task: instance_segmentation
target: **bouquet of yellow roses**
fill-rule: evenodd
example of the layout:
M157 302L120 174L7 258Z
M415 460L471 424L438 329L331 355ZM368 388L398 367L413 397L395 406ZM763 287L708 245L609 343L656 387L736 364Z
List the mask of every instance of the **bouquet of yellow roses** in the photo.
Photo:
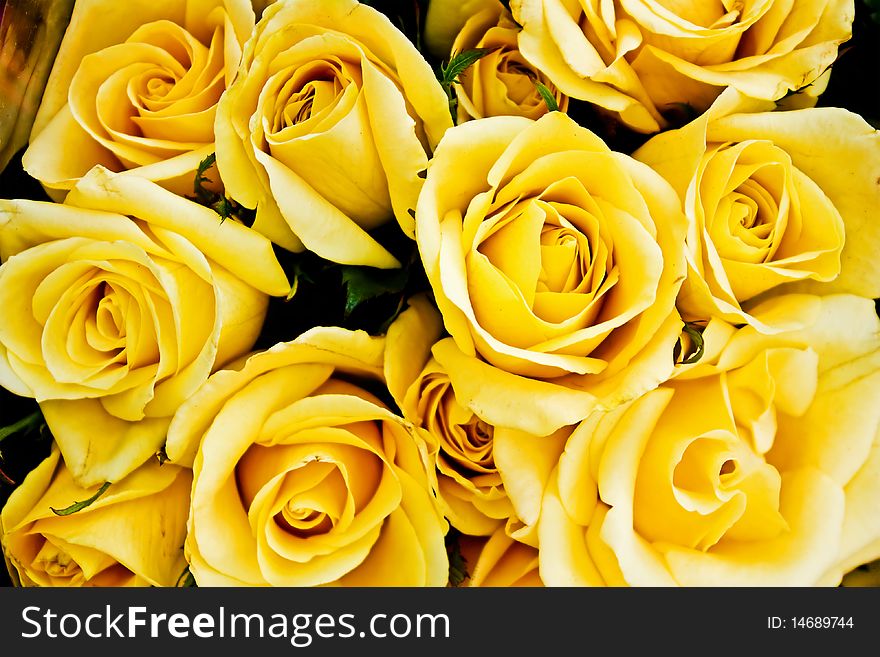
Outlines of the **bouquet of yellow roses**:
M754 1L570 0L276 0L6 0L0 20L5 69L0 87L0 249L0 426L0 541L12 584L28 586L511 586L821 586L870 582L880 546L880 162L879 102L864 95L843 108L829 104L844 48L876 58L880 19L863 0Z

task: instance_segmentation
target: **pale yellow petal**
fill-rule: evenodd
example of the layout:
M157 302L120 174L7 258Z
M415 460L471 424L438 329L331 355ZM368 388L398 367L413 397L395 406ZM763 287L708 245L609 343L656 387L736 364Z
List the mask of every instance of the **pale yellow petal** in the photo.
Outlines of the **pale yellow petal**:
M66 463L79 484L88 486L108 481L117 481L154 456L163 445L170 418L146 418L137 422L127 422L111 415L106 411L99 400L91 399L74 400L47 400L40 404L48 426L60 447Z
M32 512L35 502L41 498L49 488L59 463L61 454L57 447L53 447L51 454L39 463L12 492L0 512L0 532L4 535L17 529L27 522L28 515Z
M131 214L184 236L203 251L210 258L221 264L244 281L270 295L283 296L289 291L289 283L272 251L270 242L257 233L234 221L219 221L219 217L211 210L175 195L145 180L132 176L115 175L97 166L86 176L71 195L66 203L126 214ZM249 254L248 258L242 258L243 253Z
M417 379L420 372L430 358L432 345L439 339L442 332L442 325L440 316L426 295L419 295L408 300L408 306L391 325L387 330L384 370L388 389L399 406L403 408L407 390Z
M576 423L586 417L598 402L592 394L542 381L507 373L476 358L462 353L450 338L437 343L431 352L448 373L461 403L495 426L514 426L534 435L547 435L564 426Z
M77 180L84 175L96 164L112 170L120 170L124 167L109 150L94 140L79 124L74 118L69 107L65 105L39 133L22 156L22 166L30 175L49 187L65 190L71 189ZM65 157L59 157L59 152L63 152Z
M338 209L314 191L292 171L270 156L257 152L257 157L268 173L273 194L281 212L293 232L307 248L327 259L344 264L355 264L387 269L399 267L400 263L384 248Z
M555 478L551 478L549 487L545 490L538 529L540 570L542 580L549 586L602 586L604 582L591 557L586 544L586 528L575 522L568 516L560 499Z
M709 138L717 140L768 139L791 155L793 165L812 179L830 199L843 217L847 237L841 260L841 274L834 282L826 284L814 283L804 284L808 290L823 293L846 292L872 298L880 296L880 273L874 256L879 237L874 226L874 210L880 202L880 186L876 182L880 175L880 134L859 116L839 108L818 108L778 113L740 114L719 119L710 125ZM817 143L815 135L822 135Z
M143 24L151 21L165 19L182 23L185 5L177 0L136 0L123 6L111 1L83 3L76 5L57 56L32 132L32 138L41 133L47 123L66 103L70 83L83 57L111 45L122 42Z
M790 586L814 584L835 561L838 554L840 533L844 519L845 497L841 488L818 471L808 469L792 472L783 477L780 511L792 529L778 538L770 541L744 542L731 541L707 553L683 550L674 546L663 550L664 557L676 579L684 586Z
M563 428L549 435L543 436L530 435L518 430L496 427L494 434L494 459L505 486L505 490L514 506L518 518L527 526L537 526L541 511L542 497L557 463L566 441L571 432L570 428Z

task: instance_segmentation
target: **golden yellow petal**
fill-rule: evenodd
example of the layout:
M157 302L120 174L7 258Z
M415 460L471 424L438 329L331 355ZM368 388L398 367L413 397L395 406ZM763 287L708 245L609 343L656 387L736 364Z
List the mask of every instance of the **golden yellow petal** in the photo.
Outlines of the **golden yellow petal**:
M405 409L405 400L408 388L418 379L420 372L430 358L432 345L439 339L442 332L442 319L426 295L419 295L408 300L408 306L388 328L384 360L384 371L388 389L401 409Z
M98 399L80 399L75 400L48 400L41 403L41 409L48 425L60 447L66 463L79 485L89 486L108 481L118 481L155 455L162 448L170 418L148 418L135 422L125 421L109 414Z

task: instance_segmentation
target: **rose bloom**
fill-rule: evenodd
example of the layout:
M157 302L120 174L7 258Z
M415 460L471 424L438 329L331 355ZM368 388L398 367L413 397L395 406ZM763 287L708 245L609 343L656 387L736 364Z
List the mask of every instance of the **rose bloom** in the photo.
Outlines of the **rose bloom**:
M462 535L458 539L468 576L462 585L472 587L540 587L544 586L539 573L538 549L516 541L508 536L503 529L497 529L488 539Z
M214 151L214 122L218 101L238 67L242 45L254 27L254 13L248 0L96 0L75 3L71 21L60 47L31 134L31 143L23 157L23 167L48 188L67 191L96 163L116 172L129 170L180 194L192 193L194 174L201 160Z
M429 0L423 34L423 40L430 53L440 58L448 58L453 43L464 25L470 18L486 9L494 9L497 5L499 0Z
M459 403L490 423L544 436L584 418L597 405L610 407L641 394L667 378L673 370L673 350L683 324L673 305L684 275L684 219L673 191L659 175L623 154L612 152L598 137L558 111L534 122L520 117L497 117L466 123L447 132L431 164L417 210L417 234L419 250L444 323L451 336L433 346L433 355L449 376Z
M678 192L689 220L687 239L688 274L677 304L686 320L704 320L717 316L733 323L750 323L764 331L780 330L789 322L785 315L771 318L772 324L758 324L747 308L750 299L786 283L799 283L799 288L819 293L846 292L874 298L880 296L880 266L876 257L880 236L875 217L880 198L880 134L857 115L836 107L773 112L773 103L751 100L730 89L702 116L683 128L655 136L633 155L651 166L668 180Z
M257 209L255 228L289 251L309 250L333 262L391 268L400 264L366 232L395 217L405 232L412 237L414 209L430 153L451 123L447 98L426 61L407 38L381 12L352 0L283 0L268 6L245 50L237 78L220 103L217 121L217 164L229 194L246 207Z
M444 586L449 573L443 537L447 527L430 493L419 443L405 423L362 386L381 382L384 339L334 328L315 328L293 341L253 355L236 369L218 372L178 411L169 431L167 453L174 462L193 463L192 503L185 551L198 586L258 585L307 586L330 584L353 586Z
M563 94L595 104L618 115L626 125L639 132L655 132L667 126L662 114L683 103L701 113L725 87L731 86L753 97L774 101L815 81L836 60L839 45L850 38L854 11L852 0L810 0L795 3L778 0L747 0L735 3L701 0L671 3L660 0L619 0L613 2L559 2L555 0L511 0L512 16L524 27L518 42L524 56L554 81Z
M469 18L455 39L452 49L453 54L477 48L493 50L475 62L458 76L459 83L453 84L458 101L457 109L458 123L473 119L503 115L524 116L535 120L549 111L548 105L538 91L537 83L545 85L554 98L560 110L566 112L568 100L541 71L529 64L522 56L517 47L518 27L500 1Z
M876 513L880 486L880 454L876 439L880 422L876 393L880 378L880 325L871 300L848 295L829 296L787 295L771 299L754 310L756 315L779 313L801 316L806 329L767 336L749 326L739 329L714 319L704 331L708 351L699 363L682 368L679 376L630 404L590 418L574 432L547 487L538 528L541 576L548 585L586 585L785 586L837 585L850 569L880 556L880 516Z
M453 526L464 534L486 536L493 534L502 525L519 540L534 541L534 528L539 512L540 486L555 464L571 429L565 427L548 436L538 437L513 429L488 423L460 401L447 373L431 354L430 349L441 335L442 323L438 313L422 295L409 300L409 306L388 329L384 368L389 390L402 410L403 416L421 430L426 444L430 447L428 463L429 478L444 514Z
M51 509L63 510L77 501L88 500L97 493L99 487L81 488L75 481L54 447L51 455L35 468L12 493L0 514L0 537L9 572L15 584L25 586L174 586L186 568L183 552L191 475L187 469L150 460L121 481L113 484L91 504L69 515L57 516Z
M83 486L120 479L161 449L170 417L216 368L250 349L261 330L269 294L283 295L290 288L267 239L234 221L220 222L217 214L138 177L115 175L97 166L70 192L64 204L0 199L0 303L7 314L0 327L0 385L21 396L35 397L75 479Z

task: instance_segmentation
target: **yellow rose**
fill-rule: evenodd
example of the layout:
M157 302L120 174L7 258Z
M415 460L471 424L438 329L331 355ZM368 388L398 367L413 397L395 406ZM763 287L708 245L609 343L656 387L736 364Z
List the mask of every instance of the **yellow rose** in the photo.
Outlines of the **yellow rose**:
M430 446L428 463L429 477L444 513L453 527L468 535L490 535L502 524L521 540L530 541L539 510L535 500L539 500L543 484L556 462L570 429L564 428L548 436L538 437L484 421L473 410L460 402L447 373L430 353L430 348L440 336L442 327L439 314L423 296L410 299L410 307L388 328L385 358L385 373L390 391L402 410L404 418L423 430L425 442Z
M786 327L786 316L773 318L777 325L758 325L746 307L749 299L786 283L801 282L799 288L819 293L846 292L869 297L880 297L880 267L876 255L880 242L880 230L874 216L880 204L880 133L855 114L835 107L771 113L773 103L751 100L730 89L718 99L708 112L685 127L655 136L633 155L665 177L678 192L689 220L687 240L688 276L677 303L685 319L723 318L732 323L751 323L765 332Z
M73 476L83 487L122 478L162 447L171 414L205 381L212 370L250 349L260 332L267 307L267 294L284 295L289 286L266 238L231 220L222 223L213 211L178 196L142 178L112 174L97 166L70 192L64 204L17 200L0 200L0 303L8 318L0 324L0 385L17 394L36 398Z
M400 264L366 232L395 217L407 234L413 235L413 212L430 152L451 123L447 99L427 62L404 35L381 12L352 0L281 0L266 8L253 36L246 45L239 74L220 103L217 122L217 164L229 194L246 207L258 209L254 227L284 248L298 252L305 248L333 262L391 268Z
M186 554L199 586L255 585L306 586L329 584L356 586L444 586L449 573L444 541L446 526L429 491L420 446L405 423L353 379L381 381L384 340L335 328L315 328L293 341L253 355L239 369L219 371L178 411L169 431L167 453L173 461L186 464L194 459L194 479Z
M472 16L465 24L454 41L452 52L459 53L476 48L493 50L474 63L458 76L459 82L453 85L458 101L457 109L458 123L491 116L511 115L537 119L550 109L538 90L537 83L545 85L554 98L560 111L567 111L568 100L541 71L530 65L522 56L517 47L518 26L500 2Z
M429 0L423 37L425 44L430 52L437 57L448 58L453 43L457 35L468 19L486 9L493 8L498 4L498 0Z
M120 481L111 485L91 504L69 515L58 516L51 509L62 510L77 502L88 500L98 492L98 487L82 488L75 483L57 448L53 448L51 455L33 470L10 496L0 515L0 535L10 574L17 585L26 586L174 586L186 567L182 546L185 538L191 476L188 470L168 464L160 465L154 460L142 466Z
M502 528L494 532L488 539L469 536L460 536L458 540L468 576L464 584L470 587L540 587L544 586L539 573L539 558L537 549L514 540L505 534Z
M815 321L802 330L767 336L748 326L739 330L717 319L709 324L711 351L700 363L682 369L679 376L626 406L590 418L573 433L545 495L538 527L541 575L548 585L602 584L617 585L805 586L836 585L851 568L880 556L880 516L876 513L880 486L880 409L875 398L880 379L880 325L871 300L848 295L821 297L792 295L772 299L754 310L756 315L778 313L815 315Z
M433 159L417 209L417 240L422 260L445 325L451 336L433 347L433 355L449 376L459 402L489 423L544 436L584 418L598 405L611 407L642 393L667 379L673 368L673 349L683 325L673 304L685 272L684 247L685 220L673 191L659 175L625 155L613 152L597 137L558 111L534 122L520 117L495 117L463 124L447 132Z
M31 135L31 143L23 157L23 168L50 189L68 190L96 164L118 172L129 170L180 194L192 193L194 175L200 161L214 151L214 125L217 103L239 64L242 46L254 27L254 14L249 1L243 0L94 0L77 3L51 73Z
M656 132L666 126L663 113L682 103L702 112L725 87L733 87L753 97L775 100L818 79L837 57L838 46L850 38L854 11L852 0L812 0L794 3L781 0L747 0L735 3L708 2L701 0L667 3L657 0L619 0L615 2L560 2L556 0L511 0L511 11L523 28L518 44L524 56L553 80L562 92L616 113L625 124L639 132Z

